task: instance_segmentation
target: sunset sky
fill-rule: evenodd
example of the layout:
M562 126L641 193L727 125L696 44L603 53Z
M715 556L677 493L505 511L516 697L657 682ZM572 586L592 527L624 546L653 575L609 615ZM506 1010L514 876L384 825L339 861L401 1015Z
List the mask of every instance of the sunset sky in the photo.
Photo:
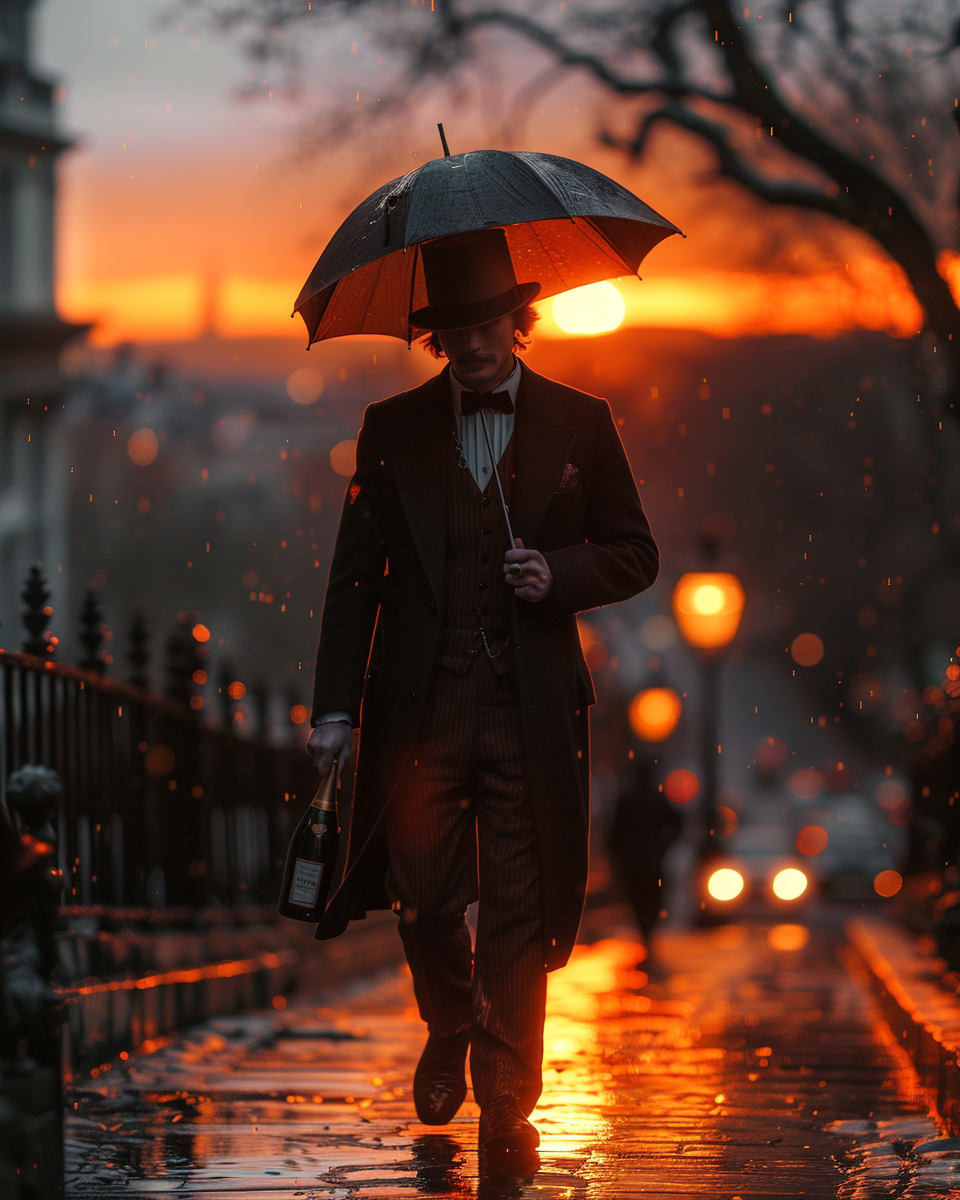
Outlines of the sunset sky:
M249 70L235 42L160 21L169 0L40 0L35 22L35 59L39 69L62 83L61 123L79 142L62 161L58 235L58 302L68 319L97 321L94 342L188 340L207 330L226 336L304 336L302 324L289 318L294 297L332 231L367 191L439 153L434 122L443 119L455 153L485 137L481 117L458 109L417 113L402 131L372 129L364 144L298 157L294 145L308 115L278 94L246 102L237 97ZM709 162L693 145L673 135L661 138L643 167L633 167L594 143L596 95L582 79L570 79L550 92L539 112L535 109L513 146L579 157L615 177L684 229L687 237L668 239L643 265L643 281L621 281L627 324L699 329L716 334L802 332L826 335L859 325L906 335L916 330L920 314L898 271L863 238L830 229L827 220L803 215L797 248L769 262L762 247L799 227L790 211L771 213L729 185L706 187L702 181ZM360 30L332 31L311 59L315 94L339 98L375 81L381 67ZM540 334L562 337L547 304Z

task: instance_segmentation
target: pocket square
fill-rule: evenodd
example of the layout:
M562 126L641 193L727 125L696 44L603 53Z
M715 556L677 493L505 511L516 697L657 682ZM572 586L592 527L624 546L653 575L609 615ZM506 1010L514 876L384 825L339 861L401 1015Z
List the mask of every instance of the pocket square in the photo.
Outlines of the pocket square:
M574 464L567 462L562 468L557 486L554 494L562 494L570 491L576 488L580 481L580 474L578 469Z

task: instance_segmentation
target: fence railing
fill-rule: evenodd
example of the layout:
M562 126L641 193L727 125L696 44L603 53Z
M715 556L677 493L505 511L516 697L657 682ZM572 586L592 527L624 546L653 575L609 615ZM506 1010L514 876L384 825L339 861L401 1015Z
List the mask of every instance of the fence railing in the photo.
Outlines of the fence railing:
M276 902L287 840L317 775L305 750L275 745L206 723L187 705L87 671L28 654L0 650L0 790L13 771L26 764L40 764L58 771L63 787L59 839L65 905L163 908L271 904Z

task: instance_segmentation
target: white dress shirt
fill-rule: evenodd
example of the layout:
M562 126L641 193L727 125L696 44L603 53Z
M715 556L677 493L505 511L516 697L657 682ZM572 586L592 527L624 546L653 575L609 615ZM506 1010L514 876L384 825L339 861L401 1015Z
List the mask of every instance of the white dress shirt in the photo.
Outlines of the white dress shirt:
M492 477L493 464L490 459L479 413L463 416L460 405L461 392L473 390L462 384L451 368L450 377L451 391L458 438L460 442L462 455L479 489L483 493ZM498 464L512 436L514 425L514 412L509 414L485 410L484 416L495 458L494 462ZM515 408L521 376L521 364L514 355L514 367L510 375L492 390L496 392L507 391Z
M463 416L460 405L461 392L472 390L462 384L451 369L450 374L451 393L460 451L479 489L483 492L492 477L492 466L479 413ZM486 410L484 414L496 464L500 461L513 433L514 413L508 414ZM514 368L509 376L492 391L507 391L515 409L521 376L521 363L514 355ZM332 712L315 719L314 726L335 722L353 723L352 714L345 712Z

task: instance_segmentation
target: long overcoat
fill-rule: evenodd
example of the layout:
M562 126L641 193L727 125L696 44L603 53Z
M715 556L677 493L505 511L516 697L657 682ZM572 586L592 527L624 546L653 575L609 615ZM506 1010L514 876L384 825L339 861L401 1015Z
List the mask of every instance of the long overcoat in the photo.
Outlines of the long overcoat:
M539 839L545 963L552 970L567 961L581 918L588 868L589 788L588 708L596 699L581 649L575 614L625 599L650 586L658 575L659 557L608 402L541 377L524 365L516 404L510 514L515 535L544 555L555 581L550 599L537 603L511 600L515 669L530 790ZM317 929L317 938L335 937L368 910L386 907L386 812L417 739L443 621L446 516L445 457L456 453L448 368L412 390L368 406L358 439L356 471L348 485L324 603L312 715L348 711L361 726L347 860L343 877Z

